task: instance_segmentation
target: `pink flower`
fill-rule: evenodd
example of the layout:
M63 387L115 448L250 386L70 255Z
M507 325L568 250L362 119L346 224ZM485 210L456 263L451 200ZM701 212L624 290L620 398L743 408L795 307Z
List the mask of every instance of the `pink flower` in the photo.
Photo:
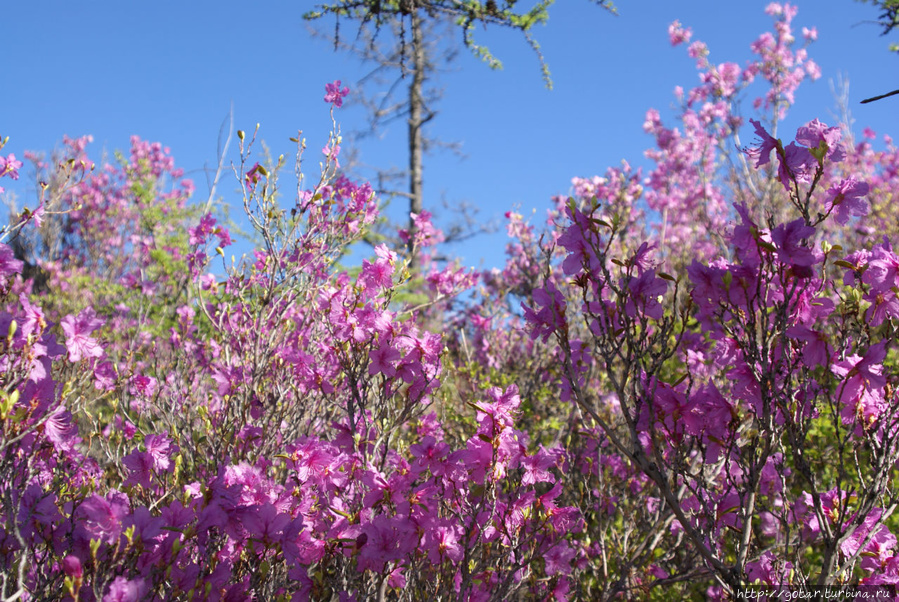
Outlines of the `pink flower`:
M147 399L151 398L154 394L157 387L157 383L155 378L146 376L141 374L136 374L130 379L129 388L129 393L134 396Z
M93 332L103 326L105 320L97 317L93 308L89 307L79 313L77 317L68 315L61 320L61 326L66 338L66 345L69 360L73 362L79 361L83 358L98 358L103 356L103 348L96 339L89 336Z
M293 467L297 474L297 478L301 484L313 479L320 479L326 476L337 455L336 450L326 443L313 439L299 440L295 447L288 448L294 461Z
M70 450L74 448L77 442L77 427L72 424L72 414L63 406L59 406L50 415L44 425L45 433L47 437L55 446L58 450Z
M831 353L827 343L827 339L825 335L802 324L793 326L786 330L786 335L799 341L803 341L807 344L801 349L801 355L803 363L808 367L813 368L819 365L826 365L830 360Z
M534 291L533 296L536 308L531 308L522 301L521 306L524 312L525 319L531 327L531 338L536 339L541 336L544 343L548 341L549 337L557 330L564 329L566 324L565 318L567 303L564 297L551 280L547 280L544 288L539 288Z
M372 349L369 355L371 362L369 366L369 374L374 375L378 373L382 373L389 377L396 376L396 363L400 358L400 352L388 342L384 341L377 349Z
M442 441L438 442L433 436L427 435L420 442L410 446L410 452L416 459L415 466L420 470L428 469L433 474L442 474L445 463L445 459L449 451L449 445Z
M835 162L842 162L845 158L845 152L840 143L842 137L842 133L839 127L828 127L817 119L816 119L803 126L798 128L795 140L799 143L814 151L824 151L826 157Z
M787 576L792 568L792 563L788 561L784 562L776 557L770 551L766 551L760 556L758 560L746 563L746 573L749 581L753 583L758 581L764 584L775 586L781 586L789 581Z
M544 554L545 564L545 570L547 575L565 574L570 574L572 569L572 561L577 552L564 541L561 541Z
M172 444L167 435L157 435L153 434L147 436L144 441L144 445L148 454L152 457L155 468L164 471L169 469L171 464L170 459L170 455L175 451Z
M325 86L326 90L326 94L324 97L324 101L333 105L338 108L342 106L343 100L349 93L349 88L345 87L341 90L340 88L341 84L341 80L336 80L332 83L327 83Z
M211 214L207 214L201 218L200 222L197 226L188 229L190 245L200 245L205 244L207 238L213 231L217 220Z
M223 248L230 246L232 244L232 240L228 229L219 226L215 229L214 233L219 240L218 247Z
M444 240L444 235L442 231L434 226L431 221L432 215L429 211L423 210L420 214L410 213L410 217L413 225L413 232L411 233L406 229L401 229L398 234L403 242L407 242L412 238L414 244L419 247L423 247L432 246Z
M785 264L795 266L811 266L817 262L817 255L809 246L808 240L815 234L815 228L805 225L804 219L800 218L789 223L776 226L771 233L771 238L778 250L778 258Z
M333 160L335 168L340 168L339 157L341 150L341 148L339 144L327 145L322 149L322 153L327 157L329 161Z
M134 451L123 458L122 462L131 472L128 478L125 482L125 486L138 485L148 489L151 487L151 477L154 464L152 456L145 452Z
M595 273L602 264L601 260L597 257L595 249L603 247L603 243L596 231L596 226L589 216L577 210L568 210L572 223L558 239L558 244L566 249L569 253L562 265L563 270L566 275L573 275L585 270L590 273Z
M759 168L770 162L770 155L771 151L780 148L780 141L772 137L758 120L750 119L750 123L754 126L755 132L761 140L756 147L751 147L744 150L749 156L756 159L755 167Z
M258 162L245 174L245 185L248 191L252 191L253 187L257 184L261 176L264 175L263 170Z
M79 506L78 513L84 519L83 527L88 539L97 539L109 544L116 544L122 532L122 521L128 512L127 499L122 493L112 492L105 498L94 494Z
M62 562L62 568L66 575L75 579L80 579L83 575L83 571L82 564L79 558L73 555L67 555Z
M438 519L439 523L431 525L425 530L422 540L422 547L427 553L432 566L438 564L445 559L451 560L453 564L458 564L464 556L464 551L461 544L462 530L460 526L453 524L447 519Z
M269 543L281 539L285 529L289 527L293 519L287 514L278 512L277 508L272 504L267 502L259 506L252 507L255 513L254 520L245 522L244 526L251 537Z
M521 401L517 385L511 384L504 390L499 387L490 387L485 393L493 402L481 402L475 405L477 411L477 419L479 423L479 432L492 436L497 433L513 426Z
M860 419L864 427L876 420L885 408L883 389L886 383L882 363L886 355L885 342L870 346L865 356L853 355L831 365L831 372L844 379L838 386L839 399L844 405L841 415L845 424L850 424L855 419Z
M864 198L869 192L869 187L867 183L858 181L853 175L828 188L825 208L828 212L836 209L835 220L841 225L846 225L852 215L863 216L868 214L868 205Z
M551 593L553 599L557 602L564 602L570 599L569 593L571 585L569 579L563 576L558 577L555 585Z
M878 508L874 508L865 518L861 525L852 533L850 537L842 542L840 549L846 557L850 557L857 553L865 540L871 537L865 546L865 551L873 550L880 546L886 549L895 549L897 541L895 537L886 526L881 523L882 517L882 511ZM876 532L873 537L869 534L876 528Z
M812 170L817 164L817 161L808 149L791 142L788 146L784 148L783 154L780 158L778 173L779 178L786 190L790 189L792 181L805 182L809 181Z
M21 272L23 267L23 262L15 258L14 254L11 248L4 244L0 243L0 278L5 278Z
M19 175L17 170L23 166L22 162L17 160L16 159L14 154L10 154L5 158L0 155L0 177L9 177L14 180L18 179Z
M818 64L811 60L806 61L805 69L807 74L812 80L816 80L820 78L822 74L821 69Z
M383 571L386 564L401 558L405 549L410 543L414 546L418 546L418 539L407 520L401 518L391 519L381 515L371 522L365 525L360 536L360 540L364 540L358 559L358 571L369 569L379 573Z
M679 21L676 20L670 24L668 29L669 39L672 46L676 46L682 43L685 43L689 41L692 35L692 31L688 28L684 28Z
M146 592L146 585L143 579L129 580L120 576L113 581L107 594L103 597L102 602L137 602L143 598Z
M667 291L667 284L665 280L655 277L655 270L650 270L637 277L630 278L626 286L629 293L625 305L625 311L628 316L634 317L639 313L658 320L662 318L664 310L660 300Z
M319 561L324 557L326 549L325 542L312 536L309 529L304 527L301 517L290 522L284 529L281 539L281 544L284 551L285 557L307 564L312 564Z
M36 227L40 228L42 224L45 213L45 206L42 202L35 210L24 209L21 215L22 223L23 225L28 223L29 221L33 220Z
M32 305L26 297L22 296L20 300L23 310L24 319L20 319L20 326L23 338L26 338L33 334L41 333L47 324L44 318L44 313L39 305Z
M555 476L551 473L549 469L557 465L563 456L564 452L559 448L554 448L548 451L541 445L539 450L534 454L526 457L521 460L521 464L525 471L521 481L523 485L531 485L541 482L555 482Z
M372 263L367 260L363 260L361 280L368 286L376 290L390 288L393 283L392 276L394 272L394 267L392 263L383 259L380 259Z
M117 376L113 364L107 361L107 362L98 363L94 368L93 372L95 388L102 391L109 391L113 389L115 385Z

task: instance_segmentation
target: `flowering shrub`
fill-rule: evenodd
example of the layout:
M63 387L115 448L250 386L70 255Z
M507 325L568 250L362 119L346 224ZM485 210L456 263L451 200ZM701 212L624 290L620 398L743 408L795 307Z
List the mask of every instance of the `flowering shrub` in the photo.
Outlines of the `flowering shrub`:
M285 207L278 199L277 169L253 161L254 137L239 131L241 161L233 173L260 245L244 265L218 264L232 236L216 217L189 207L191 189L163 147L133 139L130 157L97 169L86 155L86 139L67 141L66 155L47 161L32 155L46 183L37 207L13 217L0 242L0 587L3 599L140 600L417 600L726 598L751 585L895 587L898 572L893 478L899 453L894 340L899 269L886 207L896 185L896 148L851 143L849 131L811 121L786 143L772 134L802 80L819 74L803 49L793 50L792 6L772 4L775 30L752 45L758 58L745 67L711 64L704 44L691 43L702 83L682 97L682 130L667 128L652 110L645 125L655 140L649 177L625 164L601 177L575 180L572 197L556 199L544 234L511 211L506 268L483 274L425 261L417 272L401 251L380 245L351 272L338 261L378 218L372 187L340 176L338 127L324 146L320 178ZM767 84L753 108L769 118L742 122L735 99L755 79ZM422 211L410 242L418 250L440 243L441 233ZM338 81L326 86L325 101L337 109L347 92ZM0 177L17 177L20 161L0 156ZM674 23L671 43L689 42L691 32ZM28 265L40 266L46 281L25 273ZM738 143L749 126L756 143ZM477 284L479 294L457 297Z
M850 131L812 121L783 143L772 135L803 78L819 75L803 49L792 50L794 8L771 4L776 29L752 45L759 58L744 66L710 63L708 48L696 41L688 48L700 70L700 86L687 92L679 89L681 129L664 126L657 111L649 110L645 127L657 145L646 153L655 165L647 178L626 163L599 177L574 179L571 198L557 198L542 235L519 214L508 213L510 242L506 267L484 275L481 300L457 318L462 334L450 346L473 382L515 382L526 393L522 427L536 441L564 446L571 463L561 478L564 499L582 510L586 527L579 539L577 596L590 600L674 590L684 597L726 597L751 584L798 586L893 583L885 563L894 553L891 477L896 449L890 432L894 414L890 316L895 283L889 275L877 291L866 288L867 257L892 253L883 236L895 237L895 223L879 217L895 183L895 148L888 137L883 151L872 150L873 131L865 130L865 143L852 144ZM753 104L761 116L745 123L737 99L753 89L765 84ZM675 22L670 31L673 45L690 40L690 32ZM868 356L877 378L859 375ZM745 145L746 131L758 141Z

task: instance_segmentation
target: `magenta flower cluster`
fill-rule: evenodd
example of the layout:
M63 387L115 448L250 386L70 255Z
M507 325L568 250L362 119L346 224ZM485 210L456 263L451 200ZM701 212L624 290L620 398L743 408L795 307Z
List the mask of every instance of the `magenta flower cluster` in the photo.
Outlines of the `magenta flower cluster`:
M90 138L66 139L62 156L25 155L48 184L35 209L23 211L0 234L22 237L0 251L0 598L29 600L498 600L731 599L748 588L847 588L895 597L899 582L895 474L899 453L898 256L891 243L899 233L890 205L899 192L897 151L888 137L877 151L871 130L857 143L850 129L809 121L786 143L771 134L803 80L820 75L804 48L794 49L793 6L770 4L775 30L756 39L749 64L711 63L709 49L676 21L668 32L673 45L685 44L701 74L696 88L676 91L679 127L665 126L659 111L649 110L644 126L653 139L646 176L625 162L599 176L573 179L570 195L554 199L542 230L516 211L507 212L509 243L504 268L479 272L436 258L443 234L427 211L410 216L416 227L379 240L355 268L344 267L346 249L367 238L380 219L375 190L338 173L339 135L328 138L319 180L285 203L274 176L280 166L253 158L253 138L243 133L234 184L260 245L243 263L223 261L232 235L216 216L187 203L193 189L164 147L135 138L115 163L96 166L87 155ZM349 91L338 81L326 86L325 102L338 108ZM757 118L744 125L738 102L749 89ZM0 177L16 178L21 162L0 156ZM747 149L740 134L757 138Z

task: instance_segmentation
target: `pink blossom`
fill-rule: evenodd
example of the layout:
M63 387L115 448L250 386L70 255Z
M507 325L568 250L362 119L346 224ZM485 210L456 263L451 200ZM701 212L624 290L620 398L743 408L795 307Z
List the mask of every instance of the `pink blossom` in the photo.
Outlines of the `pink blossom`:
M178 449L172 443L168 436L163 434L150 434L145 437L144 444L147 452L153 460L154 468L158 470L164 471L169 469L171 465L170 456Z
M422 547L427 553L432 566L441 563L444 559L448 559L456 565L463 559L464 551L461 541L463 536L461 527L445 519L439 519L435 524L429 525L422 539Z
M252 192L255 186L263 175L263 170L258 162L251 167L251 169L244 175L245 185L248 191Z
M79 361L83 358L95 358L102 357L104 353L102 345L95 338L88 336L104 325L105 319L97 317L93 308L87 307L76 316L68 315L61 320L61 326L66 338L66 345L69 360L73 362Z
M541 444L539 449L535 454L522 458L521 464L525 471L522 477L522 484L526 485L530 485L540 482L555 482L556 478L549 469L557 466L564 453L560 448L555 448L547 451Z
M817 163L816 160L806 147L796 145L793 141L788 146L783 149L783 153L780 157L778 175L781 182L786 190L790 190L793 181L800 182L806 182L810 181L811 175Z
M122 522L128 511L128 501L125 496L117 492L112 492L105 497L93 494L78 507L78 513L84 519L83 528L87 535L87 539L98 539L108 544L117 544L123 528Z
M552 575L561 574L566 575L571 573L572 569L572 561L576 554L576 550L570 547L565 541L561 541L544 554L545 568L547 575Z
M450 448L445 442L439 442L432 436L428 435L419 442L410 446L410 452L416 459L416 465L422 469L426 469L430 470L432 474L439 475L443 473L443 468L445 460Z
M394 267L392 263L383 259L379 259L373 263L363 259L361 279L367 286L376 290L390 288L393 284L392 276L394 272Z
M747 563L746 568L747 577L752 584L757 581L770 586L782 586L790 582L787 577L792 567L792 563L788 561L784 562L777 558L769 551L765 551L758 559Z
M803 363L808 367L813 368L820 365L827 365L830 360L831 352L825 334L811 329L804 325L795 325L786 330L786 335L800 341L806 342L801 351Z
M809 77L813 80L821 79L820 78L822 75L821 69L817 63L813 61L808 60L805 65L805 70Z
M63 570L67 576L77 579L83 578L83 571L82 564L79 558L73 555L68 555L63 559L62 564Z
M435 228L431 220L432 215L429 211L423 210L420 214L410 213L410 217L413 225L412 234L406 229L399 230L399 235L403 242L409 242L411 239L417 247L427 247L435 245L443 241L444 237L442 230Z
M863 357L855 354L831 365L831 372L845 380L838 386L839 399L844 406L842 414L844 424L849 424L858 418L864 427L878 418L885 405L882 390L886 383L882 363L886 355L886 344L882 342L871 346Z
M48 440L55 445L58 450L71 450L78 443L77 428L72 421L72 414L63 406L59 406L50 414L44 425L45 432Z
M697 40L688 46L688 54L691 58L698 59L704 59L708 54L708 48L706 44Z
M402 518L392 519L380 516L364 526L360 538L364 539L358 559L358 571L369 569L379 573L383 572L387 564L397 560L401 557L404 549L407 545L417 546L418 542L412 530L412 525Z
M816 119L797 129L795 140L813 151L821 152L821 157L825 157L834 162L842 162L847 155L840 143L843 134L839 127L828 127Z
M10 247L0 242L0 278L8 278L8 277L21 272L23 267L23 262L15 258L13 251Z
M190 245L200 245L205 244L208 236L213 232L217 220L210 214L206 214L201 218L200 223L196 226L188 229Z
M689 41L692 35L692 31L688 28L683 28L679 21L676 20L670 24L668 29L669 39L672 46L676 46L682 43L690 42Z
M750 119L750 123L754 126L756 135L760 137L761 140L758 146L749 148L744 151L751 157L756 159L755 167L759 168L770 162L770 155L771 151L781 148L781 144L779 140L772 137L758 120Z
M878 508L874 508L865 518L861 525L855 529L848 539L844 540L840 546L841 551L847 558L855 555L866 539L865 551L873 550L879 547L896 550L897 539L882 522L882 511ZM870 535L872 530L876 530L874 536Z
M134 396L145 399L152 398L157 388L157 382L155 378L141 374L136 374L131 377L129 384L129 393Z
M564 327L567 302L564 297L550 279L544 287L534 291L533 296L536 307L532 308L522 302L521 306L525 314L525 318L531 327L531 337L535 339L542 336L544 343L548 340L551 334L557 330Z
M107 361L108 362L98 362L95 366L93 371L94 381L94 385L98 390L109 391L113 389L115 385L117 376L113 364Z
M389 377L394 377L397 373L396 364L400 357L399 351L389 342L384 341L376 348L371 350L369 353L370 362L368 372L372 375L382 373Z
M825 210L829 212L835 210L835 221L841 225L847 225L851 216L864 216L868 214L868 205L864 198L869 192L869 187L867 183L858 181L853 175L833 185L827 190L825 206Z
M6 157L0 156L0 177L8 177L16 181L19 177L18 169L22 167L22 162L17 160L16 159L14 154L10 154Z
M125 481L125 486L138 485L149 489L151 486L151 479L154 466L154 462L153 458L150 454L145 452L136 451L129 454L122 459L123 465L130 470L129 478Z
M225 248L231 245L232 241L229 230L220 226L215 229L214 233L219 240L218 248Z
M322 148L322 153L327 157L328 161L333 161L334 167L338 169L340 168L339 157L341 150L340 145L335 143L331 145L327 145Z
M299 441L289 448L299 482L304 483L312 479L319 479L326 476L337 455L337 450L330 445L314 439L308 438Z
M343 103L343 99L349 94L349 88L347 87L340 88L341 84L341 80L336 80L332 83L328 83L325 85L326 89L326 94L324 98L325 102L332 104L336 107L341 107Z
M267 543L271 543L279 540L285 530L291 522L291 516L278 510L272 503L266 502L259 506L252 507L255 513L253 521L248 522L244 522L248 535L253 538Z
M667 290L667 281L657 277L654 270L649 270L637 277L630 278L625 287L629 292L625 305L625 311L628 316L633 317L640 315L659 320L663 315L664 309L660 301Z
M22 317L19 323L22 335L26 339L33 334L40 334L47 325L44 317L44 313L39 305L33 305L26 296L22 296L19 300L22 306Z
M143 599L146 592L146 585L143 579L128 580L124 577L118 576L112 583L106 595L103 597L102 602L138 602Z
M780 224L771 231L771 239L777 248L779 260L785 264L795 266L810 266L818 262L818 256L810 247L810 239L815 235L815 228L806 225L804 220L800 218L787 224Z

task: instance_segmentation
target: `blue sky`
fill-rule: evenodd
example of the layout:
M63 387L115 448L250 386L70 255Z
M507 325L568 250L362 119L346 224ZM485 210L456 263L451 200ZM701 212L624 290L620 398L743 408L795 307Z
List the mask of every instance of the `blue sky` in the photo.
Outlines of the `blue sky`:
M312 177L330 125L323 84L338 78L350 86L369 70L350 54L335 51L327 41L312 37L302 16L315 2L205 0L137 2L94 0L80 3L57 1L14 2L5 7L0 42L4 63L0 88L0 135L11 138L4 152L52 149L65 136L94 136L92 156L127 148L131 134L169 146L178 164L197 182L197 200L209 193L202 167L215 165L219 128L233 103L236 128L250 131L260 122L260 134L275 155L291 156L296 147L287 139L301 129L309 142L305 171ZM503 71L493 71L465 52L441 81L446 93L429 133L462 143L464 160L448 152L428 157L425 167L425 203L447 224L453 216L440 208L440 199L467 202L480 209L479 219L501 221L502 214L513 207L526 214L536 209L540 221L551 196L568 193L571 177L597 175L626 158L634 166L644 165L643 152L653 140L641 130L646 110L655 106L671 124L673 89L678 85L688 89L698 81L695 66L683 47L671 48L666 27L676 18L709 46L712 62L744 62L750 57L749 44L771 26L764 2L711 0L618 0L619 16L612 16L586 0L561 0L552 7L549 24L534 31L553 74L554 90L544 88L536 58L521 38L507 31L480 31L478 37L505 63ZM895 136L899 103L897 97L862 106L857 101L899 87L899 57L887 51L888 40L879 36L874 7L849 0L799 0L795 28L817 26L819 38L808 51L824 72L820 80L802 85L785 133L815 117L832 124L835 103L829 83L848 79L856 132L866 126ZM359 147L363 162L381 167L405 166L403 123L395 123ZM502 264L503 231L447 249L471 265L489 267ZM345 107L336 113L345 133L366 125L361 108ZM26 173L18 183L4 182L27 205L36 197ZM227 179L218 191L237 208L236 184ZM344 35L351 35L351 23L343 23Z

